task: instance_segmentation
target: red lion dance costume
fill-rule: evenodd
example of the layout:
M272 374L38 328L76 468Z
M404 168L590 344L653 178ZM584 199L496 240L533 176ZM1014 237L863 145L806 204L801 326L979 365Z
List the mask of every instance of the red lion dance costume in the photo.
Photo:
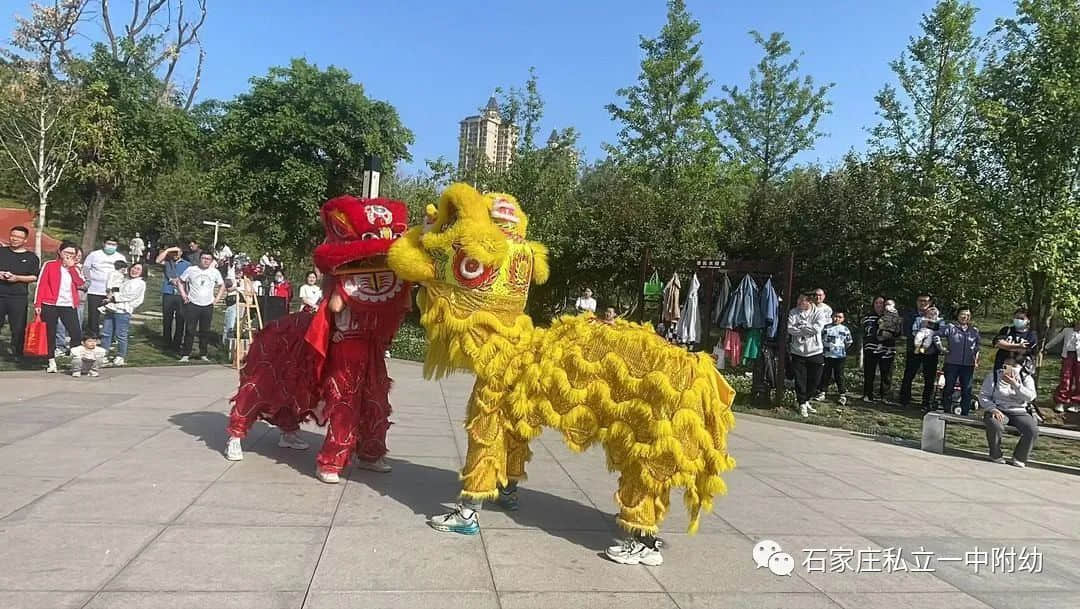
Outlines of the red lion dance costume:
M280 446L302 449L308 446L297 435L300 422L310 419L329 427L317 460L318 478L335 484L354 451L363 466L378 471L390 471L384 460L391 408L387 399L391 383L383 356L410 305L410 286L384 265L390 245L407 230L407 209L403 203L386 199L359 200L347 195L327 201L320 210L327 238L314 251L314 263L325 275L323 301L315 312L301 311L269 323L255 336L240 374L240 387L233 401L228 430L230 438L226 454L230 460L242 459L240 440L260 417L281 428Z

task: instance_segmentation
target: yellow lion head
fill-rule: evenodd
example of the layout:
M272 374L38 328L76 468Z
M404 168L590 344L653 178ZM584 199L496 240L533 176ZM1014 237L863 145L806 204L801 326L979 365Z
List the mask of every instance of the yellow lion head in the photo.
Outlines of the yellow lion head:
M547 251L543 245L526 239L528 219L515 197L502 193L482 194L468 184L454 183L441 195L437 206L429 206L423 226L412 229L391 247L387 263L403 279L419 283L430 290L433 296L451 299L456 313L463 315L478 311L487 311L503 316L520 314L524 309L530 283L543 283L548 277Z

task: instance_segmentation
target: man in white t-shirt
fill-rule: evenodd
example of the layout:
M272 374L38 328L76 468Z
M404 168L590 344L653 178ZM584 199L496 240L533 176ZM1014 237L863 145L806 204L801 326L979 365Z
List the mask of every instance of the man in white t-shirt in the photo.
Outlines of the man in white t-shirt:
M589 312L591 313L595 313L597 304L593 296L592 290L589 288L585 288L582 293L582 296L577 299L575 307L579 313Z
M117 251L117 241L114 237L105 238L102 248L94 251L85 257L82 266L84 274L87 280L87 325L90 335L97 335L101 332L102 315L99 310L107 299L107 282L109 275L115 270L115 261L126 261L125 256Z
M198 329L200 356L201 360L208 361L208 345L214 306L223 299L225 291L224 280L219 270L214 267L214 256L209 252L202 252L199 257L198 266L188 267L179 278L179 289L184 303L184 318L186 322L186 330L181 350L181 362L189 361L193 346L196 329Z

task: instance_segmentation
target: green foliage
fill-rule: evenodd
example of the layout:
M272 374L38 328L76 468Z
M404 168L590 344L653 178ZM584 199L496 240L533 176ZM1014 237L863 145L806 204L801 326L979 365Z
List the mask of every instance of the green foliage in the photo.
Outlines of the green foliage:
M984 155L984 176L993 216L1008 254L1002 261L1018 275L1026 277L1032 289L1030 305L1044 331L1052 307L1072 318L1080 316L1080 219L1080 43L1080 5L1071 0L1019 0L1016 19L999 20L993 49L980 78L980 142Z
M792 48L780 32L774 32L767 39L754 30L749 33L764 50L764 56L750 75L750 84L744 92L737 87L723 87L729 98L719 102L718 113L719 126L729 140L724 149L730 158L751 167L761 185L769 184L784 172L796 155L811 148L816 140L825 135L817 129L820 119L829 113L831 104L826 96L833 83L816 88L810 75L799 78L799 59L786 60Z
M88 249L95 245L102 217L108 204L124 194L127 189L142 187L158 175L175 167L186 157L194 153L189 146L197 139L196 125L182 109L160 102L160 84L143 54L134 49L128 53L126 61L117 60L103 44L96 44L88 59L74 59L68 69L82 91L80 110L77 116L79 137L77 144L78 159L75 170L85 220L83 224L83 248Z
M607 109L613 120L620 124L617 146L607 146L608 153L616 158L641 166L649 166L659 172L653 178L663 185L670 186L679 167L688 164L713 162L716 139L707 115L716 108L716 102L707 97L711 81L704 69L704 62L701 55L700 24L689 15L683 0L669 0L667 20L656 39L641 37L640 46L644 55L640 64L641 69L636 84L617 91L617 95L625 99L625 105L609 104Z
M379 156L390 171L397 161L409 158L407 147L414 140L411 132L402 125L395 109L388 103L367 98L362 85L352 82L349 72L333 67L323 70L301 59L294 59L288 67L273 67L265 77L252 78L252 89L227 104L216 130L212 151L220 161L212 173L216 190L224 202L242 215L244 233L258 236L264 245L306 255L322 236L317 213L324 200L345 193L359 194L365 155Z

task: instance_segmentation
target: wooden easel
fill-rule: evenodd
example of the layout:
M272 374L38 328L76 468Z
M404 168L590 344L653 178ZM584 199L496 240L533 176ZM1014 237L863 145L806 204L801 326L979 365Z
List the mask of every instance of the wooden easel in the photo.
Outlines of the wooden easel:
M255 332L257 328L261 329L263 325L258 299L251 278L243 277L240 281L237 297L237 319L235 325L235 345L233 351L233 365L237 370L242 367ZM254 317L251 313L254 309ZM258 326L253 325L257 321Z

